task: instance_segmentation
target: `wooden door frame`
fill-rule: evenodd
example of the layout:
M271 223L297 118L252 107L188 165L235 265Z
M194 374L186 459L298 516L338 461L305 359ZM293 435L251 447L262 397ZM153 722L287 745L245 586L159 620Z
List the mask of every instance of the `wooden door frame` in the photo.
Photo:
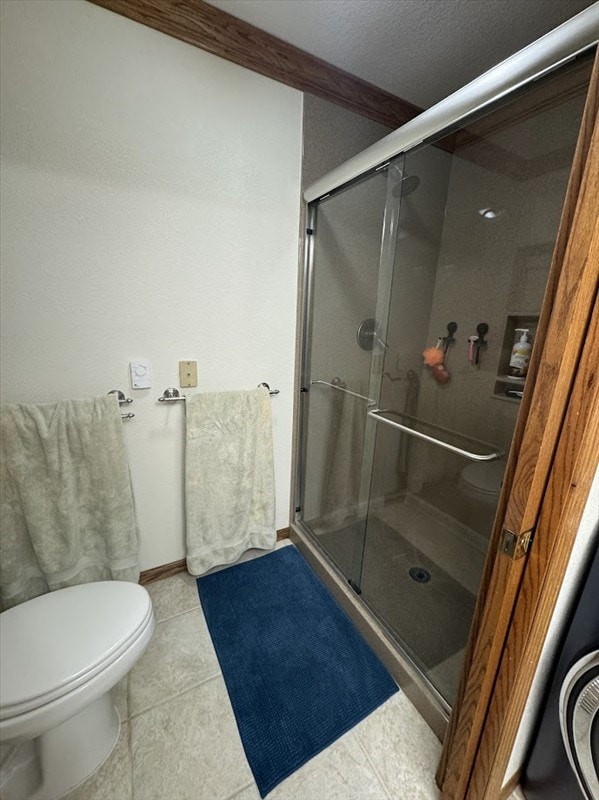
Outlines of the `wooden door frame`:
M446 800L498 800L512 748L597 463L599 419L598 382L595 363L599 347L596 301L599 275L599 130L596 111L599 101L599 54L596 58L588 94L530 366L529 378L508 460L503 489L466 652L465 665L446 736L436 780ZM514 560L498 553L503 528L518 534L534 530L533 542L527 556Z

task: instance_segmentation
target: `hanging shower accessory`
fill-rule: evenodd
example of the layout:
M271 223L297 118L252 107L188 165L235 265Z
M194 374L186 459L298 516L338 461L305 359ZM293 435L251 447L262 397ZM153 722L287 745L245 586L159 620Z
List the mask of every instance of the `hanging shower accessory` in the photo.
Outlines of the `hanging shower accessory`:
M442 384L446 384L450 379L450 375L444 365L444 351L438 346L426 348L422 354L423 358L423 362L426 366L430 367L432 376L437 383Z
M449 346L455 342L454 334L458 327L456 322L451 322L447 324L447 335L438 338L436 346L427 348L423 352L423 361L425 365L430 367L432 376L438 383L443 384L447 383L450 379L450 375L445 366L445 362L448 354Z
M475 361L478 357L478 341L479 337L477 335L473 335L468 337L468 360L471 365L475 365Z
M479 366L480 360L480 351L487 346L486 335L488 333L489 327L487 323L481 322L476 326L477 335L468 336L468 361L475 366Z
M455 338L453 334L457 331L458 327L457 322L449 322L446 327L447 327L447 335L443 337L439 340L441 343L441 348L443 351L444 356L444 360L446 360L448 352L449 346L455 342ZM436 346L439 347L439 342Z

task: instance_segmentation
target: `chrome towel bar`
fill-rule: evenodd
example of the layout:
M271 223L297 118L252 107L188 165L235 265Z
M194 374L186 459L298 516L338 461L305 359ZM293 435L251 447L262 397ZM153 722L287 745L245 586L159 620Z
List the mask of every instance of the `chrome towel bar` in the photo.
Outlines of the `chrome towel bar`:
M501 454L497 452L486 454L479 454L471 452L455 446L449 443L420 432L382 416L384 409L374 409L367 412L367 415L376 422L380 422L420 439L457 454L474 461L481 462L497 460L501 458Z
M157 399L160 402L172 402L185 401L187 396L180 394L178 389L172 387L164 390L163 395ZM280 389L271 390L269 384L264 382L259 384L259 387L265 387L268 391L270 396L274 396L280 394Z

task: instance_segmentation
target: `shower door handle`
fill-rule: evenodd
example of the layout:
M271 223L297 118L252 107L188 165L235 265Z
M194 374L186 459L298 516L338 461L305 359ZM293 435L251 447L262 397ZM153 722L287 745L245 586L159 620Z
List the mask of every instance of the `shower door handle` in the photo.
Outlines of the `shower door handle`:
M486 462L496 460L501 458L501 454L497 452L486 454L479 454L468 451L441 440L420 432L403 424L393 421L383 416L384 411L380 409L372 409L366 413L371 418L377 422L386 424L394 428L413 436L477 462Z

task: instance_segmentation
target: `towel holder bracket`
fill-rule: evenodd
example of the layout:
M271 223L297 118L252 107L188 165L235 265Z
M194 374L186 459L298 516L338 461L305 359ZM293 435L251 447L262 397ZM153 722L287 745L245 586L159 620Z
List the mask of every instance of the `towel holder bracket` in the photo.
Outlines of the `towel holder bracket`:
M258 385L258 389L259 388L263 387L267 389L269 393L269 395L274 396L279 394L281 391L277 389L271 390L269 384L265 382L263 382Z
M162 396L158 398L158 402L170 402L185 401L186 399L185 395L181 395L178 389L173 387L165 389Z
M127 398L125 394L121 390L113 389L106 394L111 395L116 395L119 405L128 404L133 402L133 398ZM121 416L123 420L127 419L131 419L135 417L135 415L132 411L127 413L122 413Z
M133 399L126 397L124 393L120 390L115 389L108 391L108 394L116 394L119 404L129 404L133 402Z

